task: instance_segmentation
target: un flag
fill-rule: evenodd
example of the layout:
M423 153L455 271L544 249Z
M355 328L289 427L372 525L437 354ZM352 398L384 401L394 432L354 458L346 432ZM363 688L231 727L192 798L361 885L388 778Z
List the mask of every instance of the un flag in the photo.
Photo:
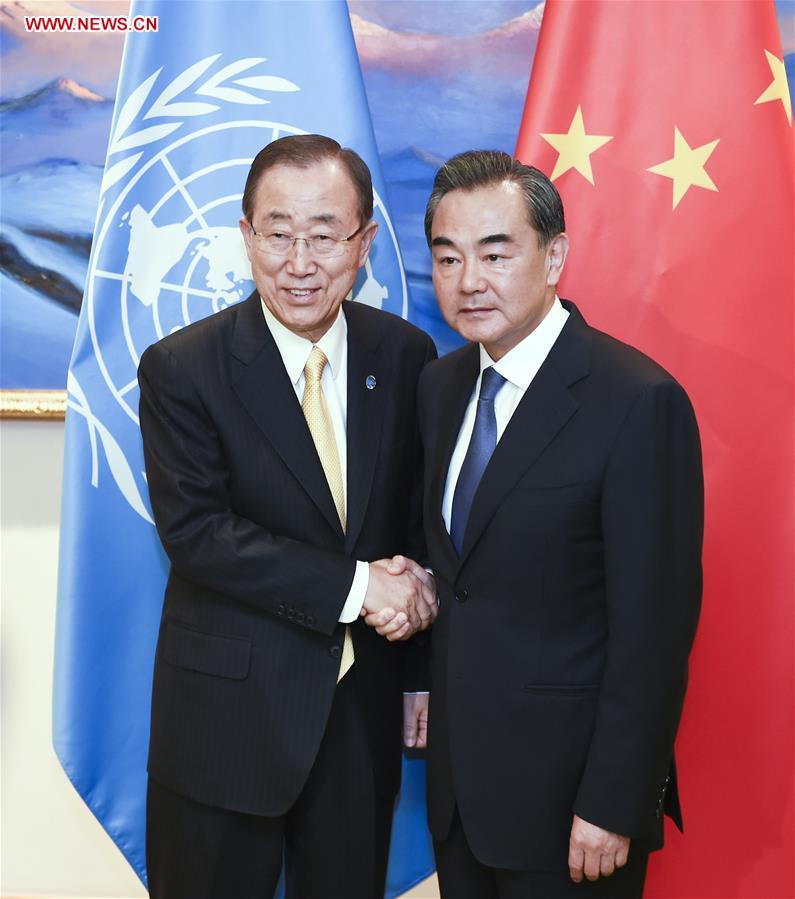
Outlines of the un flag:
M400 253L390 218L347 8L343 2L287 3L238 2L234 3L162 2L134 3L130 16L158 16L157 33L128 33L125 49L81 314L69 374L55 666L54 748L68 777L141 878L145 881L144 833L148 728L152 668L167 567L154 527L147 494L138 421L137 365L146 346L189 323L244 299L253 287L237 224L243 185L252 158L261 147L284 134L325 133L358 151L373 173L378 238L355 287L353 299L409 318L410 305ZM387 893L395 897L429 874L433 866L424 816L422 763L404 761L404 784L395 822Z

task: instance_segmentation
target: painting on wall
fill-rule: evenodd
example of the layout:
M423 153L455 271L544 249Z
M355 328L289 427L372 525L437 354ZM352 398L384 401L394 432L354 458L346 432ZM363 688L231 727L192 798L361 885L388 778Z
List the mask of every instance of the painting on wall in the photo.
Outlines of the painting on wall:
M5 408L59 413L85 280L123 45L121 33L38 33L25 30L25 16L84 14L127 14L130 3L3 2L0 6L0 65L2 69L2 97L0 101L0 189L2 196L0 248L0 290L2 294L0 336L0 390L16 392L6 397ZM16 391L34 391L30 396Z
M4 414L63 415L66 378L87 271L123 44L122 32L49 33L26 31L25 15L127 15L128 0L0 1L0 65L3 69L0 102L0 293L0 387ZM458 345L458 338L441 319L430 282L430 262L422 225L425 204L437 166L455 152L476 147L513 151L544 8L537 0L485 0L481 2L418 0L349 0L349 8L398 240L406 270L416 322L433 336L442 354ZM777 0L788 77L792 84L795 62L792 0Z

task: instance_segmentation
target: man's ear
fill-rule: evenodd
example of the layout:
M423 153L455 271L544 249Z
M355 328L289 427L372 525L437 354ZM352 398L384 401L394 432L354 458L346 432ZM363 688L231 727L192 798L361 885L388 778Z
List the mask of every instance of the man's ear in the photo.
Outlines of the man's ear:
M359 253L358 267L361 268L365 263L367 259L378 228L378 223L372 219L362 230L362 238Z
M557 286L564 268L569 248L569 241L568 236L564 233L560 233L551 241L547 249L546 262L547 260L547 286Z
M252 226L251 225L245 216L244 216L239 219L239 226L243 239L246 254L250 262L252 261L252 252L250 243L253 232Z

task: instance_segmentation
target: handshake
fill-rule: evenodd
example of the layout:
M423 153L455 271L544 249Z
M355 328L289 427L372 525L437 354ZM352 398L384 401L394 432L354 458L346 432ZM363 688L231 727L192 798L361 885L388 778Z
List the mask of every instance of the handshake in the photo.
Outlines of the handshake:
M403 556L396 556L392 559L384 559L369 563L369 583L361 613L366 623L390 641L405 640L418 631L425 630L436 618L438 607L434 577L416 562Z

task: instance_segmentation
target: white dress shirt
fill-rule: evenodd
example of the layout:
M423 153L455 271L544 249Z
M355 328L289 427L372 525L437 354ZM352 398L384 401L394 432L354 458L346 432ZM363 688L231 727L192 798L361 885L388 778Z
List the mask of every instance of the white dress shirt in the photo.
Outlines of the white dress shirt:
M494 402L498 443L501 438L513 414L558 337L565 324L569 314L556 296L553 306L535 329L500 359L495 363L480 344L480 371L468 404L449 465L442 505L442 513L445 524L449 533L455 488L472 435L483 369L491 366L506 379L496 396Z
M328 360L321 377L321 386L331 420L339 458L347 511L347 443L346 432L347 410L347 325L345 316L340 309L334 323L316 344L294 333L281 323L261 300L264 317L278 349L286 370L300 403L302 399L305 385L304 369L315 344L323 351ZM347 598L339 618L341 623L351 623L357 619L363 605L369 581L369 563L357 561L355 575Z

